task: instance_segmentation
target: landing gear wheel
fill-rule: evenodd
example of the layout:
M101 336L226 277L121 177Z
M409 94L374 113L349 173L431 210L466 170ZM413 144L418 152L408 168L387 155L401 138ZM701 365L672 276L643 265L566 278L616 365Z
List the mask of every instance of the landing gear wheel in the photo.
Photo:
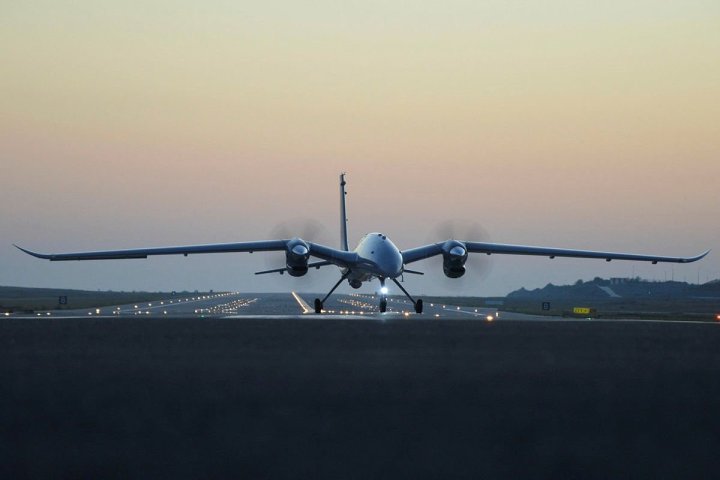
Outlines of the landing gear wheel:
M386 312L387 306L387 300L383 299L384 300L381 300L379 307L380 312L382 313Z
M422 299L418 299L415 303L415 311L417 314L421 314L423 311L423 303Z
M314 302L315 313L320 314L323 308L323 304L319 298L316 298Z

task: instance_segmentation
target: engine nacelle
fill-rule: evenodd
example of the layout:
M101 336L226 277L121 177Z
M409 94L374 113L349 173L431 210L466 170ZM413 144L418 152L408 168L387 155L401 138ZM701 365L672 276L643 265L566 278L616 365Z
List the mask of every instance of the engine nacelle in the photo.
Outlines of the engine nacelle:
M443 244L443 271L446 276L450 278L458 278L463 276L466 272L465 263L467 261L468 253L465 245L461 242L454 240L449 240Z
M309 249L308 244L299 238L295 238L288 242L286 254L286 265L288 274L294 277L299 277L305 275L308 271Z

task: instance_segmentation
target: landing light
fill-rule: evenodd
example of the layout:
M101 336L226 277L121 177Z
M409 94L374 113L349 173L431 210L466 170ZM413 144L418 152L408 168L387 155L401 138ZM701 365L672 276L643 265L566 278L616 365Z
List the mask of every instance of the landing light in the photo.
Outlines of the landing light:
M493 315L488 315L487 314L486 319L488 322L492 322L494 319Z
M382 286L380 290L381 293L383 294L387 294L388 292L388 288L386 286Z
M716 320L719 321L720 321L720 314L716 315Z

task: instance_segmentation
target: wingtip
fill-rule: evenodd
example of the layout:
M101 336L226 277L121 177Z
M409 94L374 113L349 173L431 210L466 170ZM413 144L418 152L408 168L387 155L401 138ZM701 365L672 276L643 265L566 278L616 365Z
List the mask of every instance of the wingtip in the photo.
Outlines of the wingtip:
M686 263L689 263L697 261L702 259L708 255L711 251L711 249L708 249L703 253L694 257L691 257L687 259Z
M25 253L34 257L44 259L49 259L50 255L41 254L39 253L33 252L17 245L13 243L13 246Z

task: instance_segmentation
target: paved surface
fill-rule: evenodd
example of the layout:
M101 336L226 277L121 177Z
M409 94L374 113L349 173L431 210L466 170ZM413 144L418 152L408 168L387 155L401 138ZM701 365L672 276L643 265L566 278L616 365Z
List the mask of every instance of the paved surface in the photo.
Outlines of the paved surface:
M61 318L76 317L99 317L103 318L122 316L161 317L192 316L203 318L214 317L255 316L295 316L299 318L307 314L314 315L314 311L307 311L317 295L311 294L283 293L242 293L232 292L207 295L174 296L161 301L119 305L77 310L44 311L30 314L10 314L12 318L45 317ZM416 317L412 304L406 299L389 298L387 314L381 315L378 309L379 300L371 295L357 294L335 294L326 302L324 316L392 318L406 315ZM498 313L495 308L481 308L457 307L452 305L426 303L422 318L468 318L485 319L489 313L494 316ZM512 318L525 319L532 317L512 314Z
M640 322L479 321L471 317L441 321L400 316L350 317L229 318L192 316L99 316L76 318L0 318L0 478L475 478L710 478L716 476L720 446L720 415L716 412L720 393L720 325Z

